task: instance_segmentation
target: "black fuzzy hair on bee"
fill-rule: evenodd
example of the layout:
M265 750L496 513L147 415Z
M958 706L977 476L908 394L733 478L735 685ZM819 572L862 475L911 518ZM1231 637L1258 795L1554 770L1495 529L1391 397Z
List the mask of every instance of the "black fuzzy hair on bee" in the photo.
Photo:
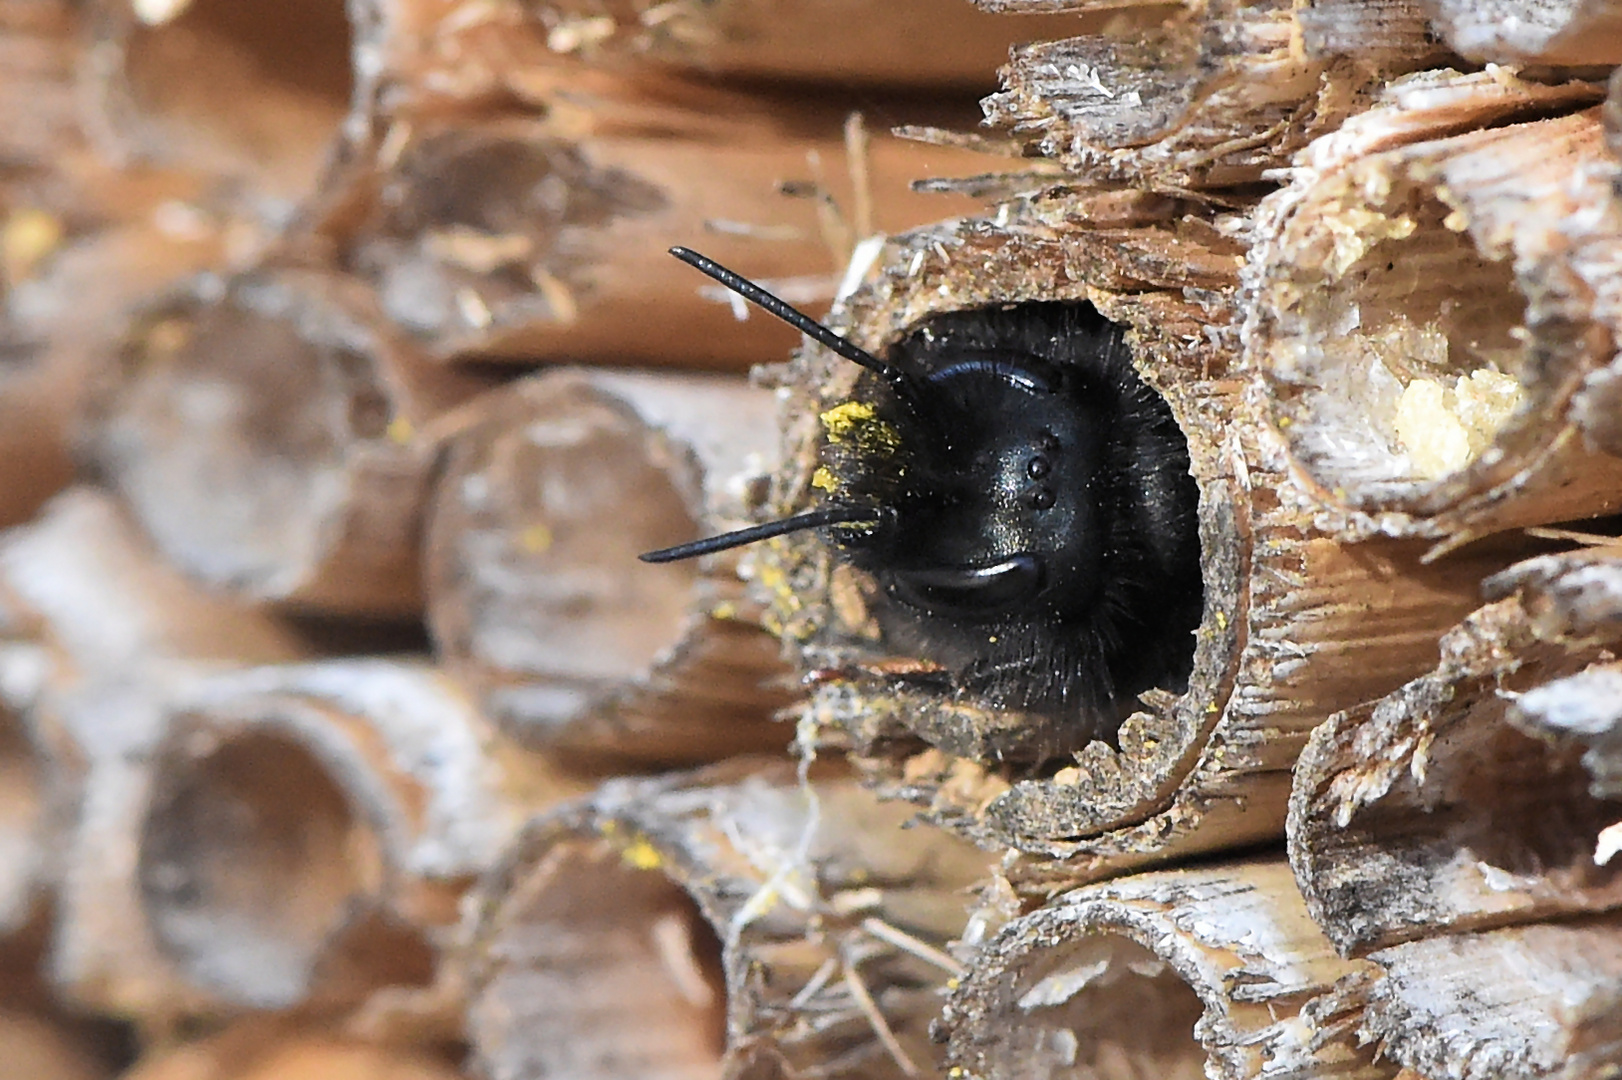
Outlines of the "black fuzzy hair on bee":
M812 512L644 555L652 563L683 559L805 529L824 528L839 556L872 576L883 594L874 611L890 645L943 666L961 688L1002 706L1076 718L1078 736L1111 739L1139 693L1186 686L1203 599L1194 485L1185 440L1167 405L1135 372L1122 330L1084 303L1039 302L942 314L926 319L880 360L724 268L682 247L672 253L866 370L850 400L823 413L827 450L812 483L827 496Z

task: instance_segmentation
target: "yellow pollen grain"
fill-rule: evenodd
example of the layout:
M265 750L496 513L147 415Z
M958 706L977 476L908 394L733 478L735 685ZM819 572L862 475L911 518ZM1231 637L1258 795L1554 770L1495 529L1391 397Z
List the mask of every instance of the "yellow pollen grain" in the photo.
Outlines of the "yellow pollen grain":
M821 490L832 493L838 489L838 482L830 470L825 467L818 467L813 474L810 482L812 487Z
M640 870L654 870L662 866L663 862L662 856L645 837L637 836L621 853L622 860L628 865Z
M550 548L554 540L554 535L548 526L543 523L534 523L523 530L520 536L520 543L526 552L537 555L543 553Z
M414 425L406 417L394 417L388 424L386 430L386 436L392 442L403 445L410 443L415 435Z

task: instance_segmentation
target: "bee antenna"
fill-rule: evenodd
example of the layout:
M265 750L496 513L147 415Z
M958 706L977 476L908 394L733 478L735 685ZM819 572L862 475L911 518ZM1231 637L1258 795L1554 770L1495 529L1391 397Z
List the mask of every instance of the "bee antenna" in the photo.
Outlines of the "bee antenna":
M676 246L668 249L672 255L843 357L884 378L904 401L912 402L917 397L912 381L907 374L862 349L756 284L708 258L686 247Z
M649 563L663 563L682 560L730 549L788 533L839 524L877 523L881 516L869 507L830 507L663 549L641 554L639 560Z

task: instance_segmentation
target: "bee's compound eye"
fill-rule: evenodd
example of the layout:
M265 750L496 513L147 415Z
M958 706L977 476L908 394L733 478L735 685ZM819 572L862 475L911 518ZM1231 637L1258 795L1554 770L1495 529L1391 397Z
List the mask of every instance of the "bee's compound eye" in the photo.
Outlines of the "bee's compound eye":
M1027 603L1034 598L1042 586L1045 575L1042 559L1032 553L1021 553L986 567L948 567L893 572L890 583L892 594L909 606L934 613L970 616L1000 613Z

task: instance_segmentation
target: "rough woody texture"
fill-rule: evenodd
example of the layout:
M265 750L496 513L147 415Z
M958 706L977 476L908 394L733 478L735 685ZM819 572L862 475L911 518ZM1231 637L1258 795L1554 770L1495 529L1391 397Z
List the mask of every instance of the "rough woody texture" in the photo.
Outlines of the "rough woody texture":
M849 780L799 782L787 765L743 761L703 773L646 781L612 781L590 799L537 819L477 892L467 965L474 990L468 1021L478 1069L493 1080L566 1073L584 1078L719 1076L756 1078L801 1075L879 1077L927 1075L935 1057L926 1033L944 984L963 969L942 947L963 930L968 885L986 872L988 858L936 829L904 828L905 808L879 805Z
M1262 202L1247 278L1246 360L1259 381L1254 399L1275 430L1296 482L1289 494L1314 506L1317 525L1350 537L1377 533L1459 539L1503 528L1614 513L1622 470L1615 458L1591 451L1566 414L1585 375L1609 362L1622 313L1615 285L1622 252L1622 221L1611 196L1618 166L1605 150L1598 111L1529 121L1541 109L1567 108L1589 90L1582 84L1552 87L1426 76L1409 80L1415 95L1478 98L1474 130L1423 142L1399 103L1388 118L1375 109L1303 155L1291 184ZM1445 132L1455 119L1444 111L1431 118Z
M1196 0L1181 15L1134 34L1110 34L1044 42L1017 49L1004 75L1004 91L985 100L987 121L1063 163L1092 184L1113 181L1164 192L1252 184L1314 138L1332 130L1366 104L1384 80L1446 55L1428 34L1421 8L1415 2L1300 4ZM1035 5L1035 10L1086 9L1094 4Z
M1282 861L1257 861L1186 870L1152 872L1063 894L1036 911L1009 921L984 943L969 974L950 998L942 1024L952 1063L976 1077L1171 1078L1386 1078L1398 1071L1359 1044L1355 1027L1327 1005L1336 981L1369 970L1368 964L1340 959L1307 914Z
M1259 465L1258 432L1240 403L1243 383L1227 368L1239 257L1206 214L1167 200L1113 198L1057 187L1005 207L1000 215L906 234L887 244L866 284L841 305L837 316L862 346L880 351L925 314L1031 299L1085 299L1130 329L1140 372L1165 396L1187 437L1200 492L1206 616L1194 643L1194 673L1186 692L1155 691L1121 729L1118 750L1098 741L1079 747L1062 720L980 707L972 699L920 688L885 672L890 654L869 624L859 575L834 563L816 540L794 536L760 546L748 558L773 598L773 618L806 667L826 670L807 711L816 723L847 738L884 789L930 807L931 814L987 844L1010 845L1029 855L1011 873L1022 886L1048 890L1180 853L1256 842L1281 835L1290 766L1309 729L1335 712L1388 691L1424 669L1417 649L1474 607L1479 580L1513 560L1516 547L1484 546L1425 564L1423 545L1409 541L1345 545L1310 531L1301 514L1275 496L1284 479ZM850 363L811 349L788 372L790 457L771 514L803 510L817 496L810 483L825 438L816 416L847 398L858 372Z
M1604 550L1532 559L1489 581L1489 593L1503 596L1442 637L1440 666L1387 697L1338 715L1314 732L1295 771L1290 820L1290 857L1312 913L1340 950L1355 952L1452 929L1489 926L1622 906L1622 882L1615 868L1595 864L1599 832L1622 816L1622 808L1593 792L1581 762L1581 744L1564 731L1553 741L1536 740L1514 727L1506 716L1519 694L1536 697L1597 662L1611 659L1622 625L1622 561ZM1612 705L1602 686L1588 685L1597 695L1568 698L1602 711Z
M1527 1080L1549 1077L1574 1080L1612 1076L1622 1044L1618 1008L1622 1003L1622 927L1612 920L1523 926L1476 934L1446 935L1384 949L1370 956L1384 977L1355 980L1344 995L1365 1009L1358 1037L1378 1048L1382 1057L1430 1080Z

